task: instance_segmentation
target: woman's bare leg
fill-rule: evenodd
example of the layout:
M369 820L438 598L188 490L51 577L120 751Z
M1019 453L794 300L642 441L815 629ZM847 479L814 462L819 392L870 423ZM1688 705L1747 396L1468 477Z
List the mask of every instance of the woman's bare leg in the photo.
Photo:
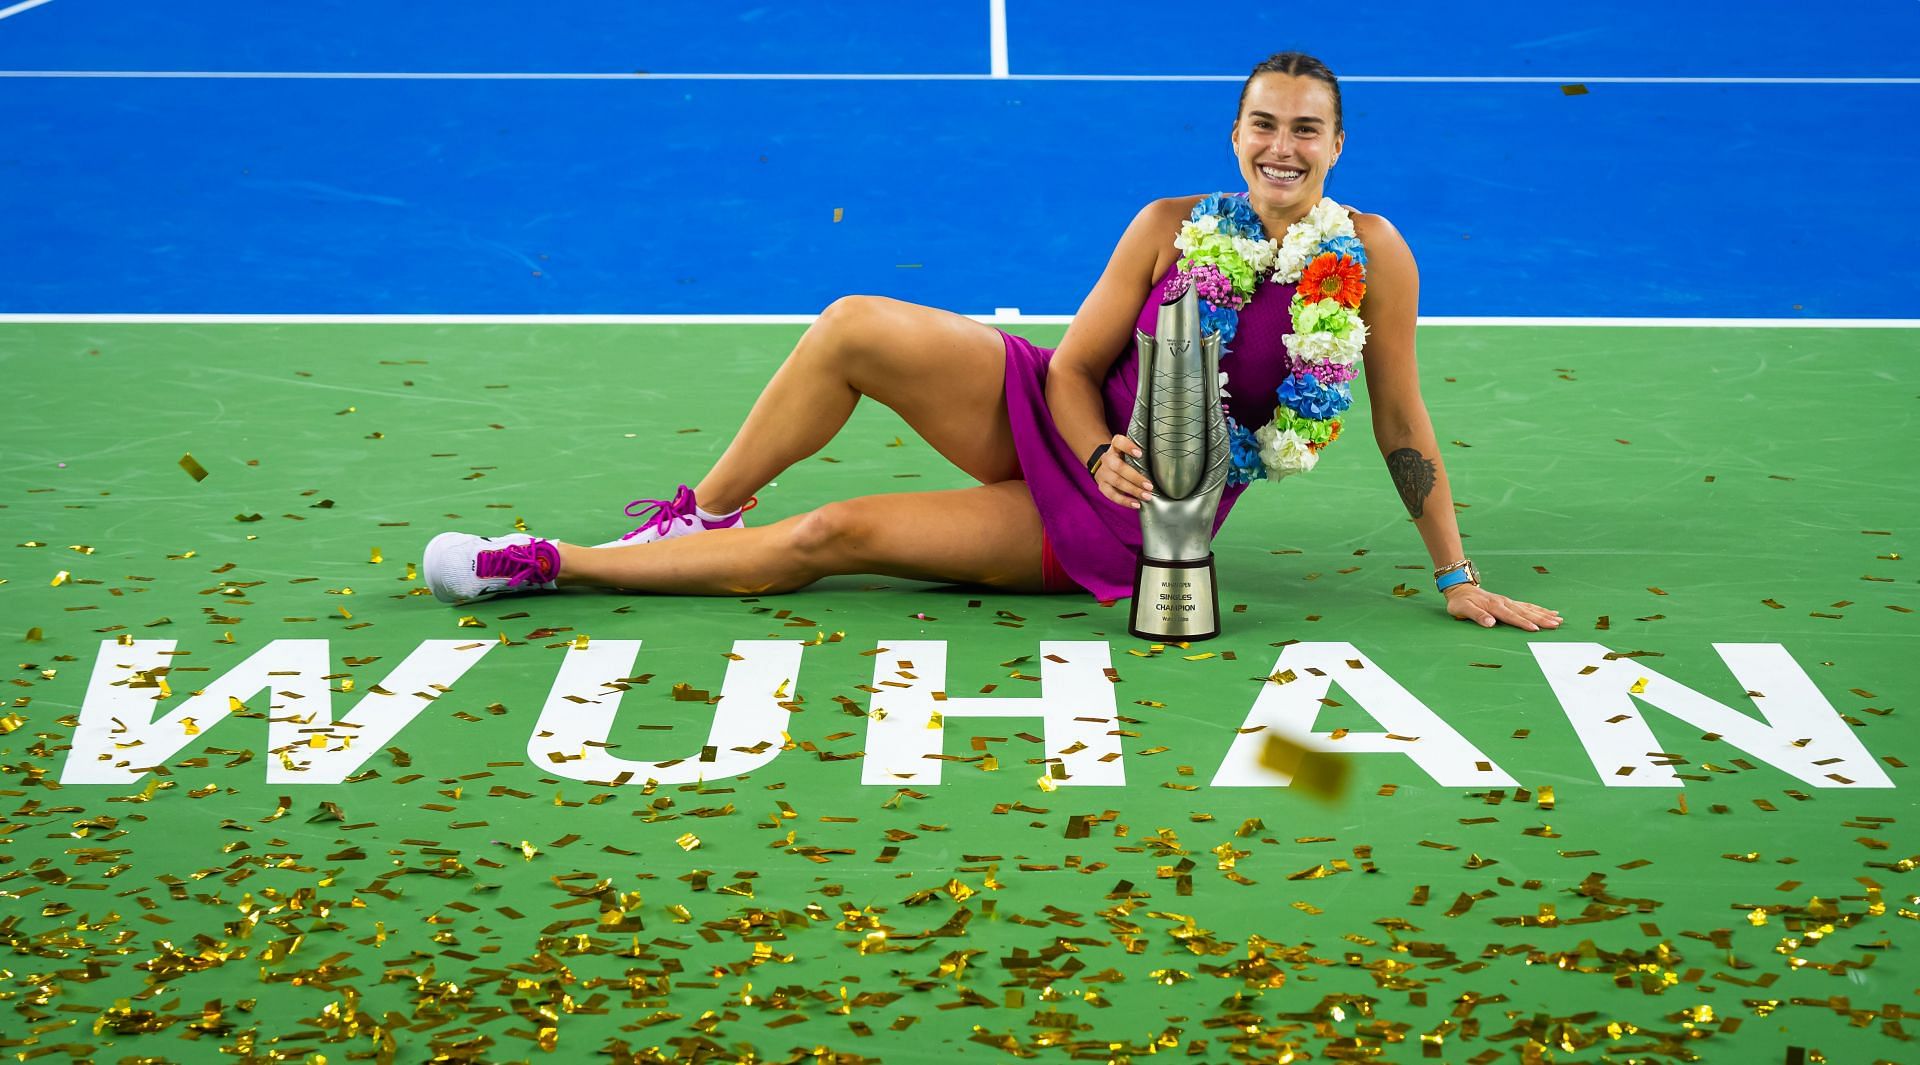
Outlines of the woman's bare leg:
M854 296L835 301L810 327L762 393L727 450L694 491L701 506L717 514L736 509L789 466L823 448L844 425L861 395L869 396L898 412L922 438L966 473L987 485L1020 477L1004 397L1004 344L996 330L956 314L881 297Z
M940 582L971 583L1022 591L1042 591L1040 519L1024 481L1011 480L972 488L863 497L836 503L768 526L725 530L628 547L590 548L561 544L561 585L591 585L654 593L740 595L792 591L828 575L866 573Z

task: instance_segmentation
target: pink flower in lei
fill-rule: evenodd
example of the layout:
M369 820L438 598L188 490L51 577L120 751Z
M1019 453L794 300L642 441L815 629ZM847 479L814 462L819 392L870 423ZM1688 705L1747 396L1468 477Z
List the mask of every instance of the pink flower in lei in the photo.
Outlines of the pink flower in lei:
M1196 288L1200 297L1220 307L1238 311L1245 308L1250 299L1235 294L1230 278L1215 266L1202 263L1189 270L1180 270L1168 281L1164 298L1168 300L1179 299L1190 286Z
M1230 308L1237 311L1244 307L1247 299L1235 295L1231 280L1213 264L1200 264L1192 270L1193 283L1200 297L1218 306Z
M1305 373L1312 375L1325 384L1349 382L1357 377L1359 368L1357 364L1341 364L1326 362L1308 362L1288 357L1288 374Z

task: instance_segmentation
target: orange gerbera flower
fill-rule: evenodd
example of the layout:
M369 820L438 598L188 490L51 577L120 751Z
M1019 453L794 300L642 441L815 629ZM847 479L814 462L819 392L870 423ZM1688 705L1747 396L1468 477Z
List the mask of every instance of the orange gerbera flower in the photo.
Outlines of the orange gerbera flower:
M1304 270L1298 288L1303 298L1312 301L1330 298L1343 307L1354 308L1358 306L1365 294L1364 268L1357 261L1327 252L1315 258Z

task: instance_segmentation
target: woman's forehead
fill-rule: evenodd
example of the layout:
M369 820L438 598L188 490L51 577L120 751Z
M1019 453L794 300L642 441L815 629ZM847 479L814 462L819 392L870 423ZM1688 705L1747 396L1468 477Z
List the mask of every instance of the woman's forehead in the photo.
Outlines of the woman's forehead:
M1243 114L1258 111L1280 118L1317 117L1331 121L1335 111L1331 89L1323 82L1316 78L1267 72L1257 76L1248 88L1243 107Z

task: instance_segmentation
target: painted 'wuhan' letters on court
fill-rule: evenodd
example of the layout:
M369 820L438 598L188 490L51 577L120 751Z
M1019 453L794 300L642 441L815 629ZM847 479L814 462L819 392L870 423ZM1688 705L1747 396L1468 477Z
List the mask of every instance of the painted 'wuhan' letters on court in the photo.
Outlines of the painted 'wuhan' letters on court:
M64 784L126 784L167 763L192 740L269 691L267 781L278 784L344 783L496 645L486 642L426 640L339 719L333 718L328 640L274 640L155 720L175 646L169 639L102 643L61 779ZM1610 787L1680 787L1683 783L1639 709L1649 705L1815 787L1893 787L1891 780L1780 644L1715 644L1715 648L1760 714L1760 721L1594 643L1534 643L1530 649L1600 777ZM1126 782L1110 645L1099 641L1042 641L1039 695L1028 697L946 696L947 642L897 640L876 650L861 779L867 785L938 785L944 762L944 721L969 717L1039 719L1048 776L1061 786L1119 786ZM801 672L802 645L794 641L735 641L704 747L629 758L609 739L641 641L595 640L568 648L527 745L528 756L545 772L598 784L689 783L751 773L795 747L787 731ZM1214 786L1286 786L1290 777L1260 764L1269 729L1315 751L1405 754L1442 787L1515 786L1512 776L1348 642L1304 642L1284 647L1211 781ZM1382 731L1315 732L1316 716L1335 682Z

